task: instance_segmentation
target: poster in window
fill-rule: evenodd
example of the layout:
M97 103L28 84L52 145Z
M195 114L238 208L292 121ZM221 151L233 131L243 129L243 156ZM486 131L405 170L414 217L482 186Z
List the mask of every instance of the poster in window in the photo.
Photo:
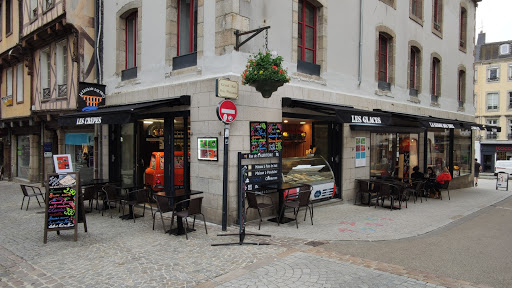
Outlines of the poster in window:
M267 122L250 122L250 153L263 153L268 152L267 139Z
M71 155L69 154L63 154L61 155L53 155L54 162L55 172L60 174L65 173L73 172L73 169L71 159Z
M356 160L355 167L359 167L366 166L366 137L356 137Z
M198 160L202 160L217 161L218 159L218 138L214 137L216 138L198 138Z

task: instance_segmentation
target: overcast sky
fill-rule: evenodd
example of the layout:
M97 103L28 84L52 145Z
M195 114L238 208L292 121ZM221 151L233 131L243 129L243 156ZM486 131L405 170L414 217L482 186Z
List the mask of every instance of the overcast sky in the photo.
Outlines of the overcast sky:
M476 41L478 33L483 30L486 35L486 43L512 40L512 19L511 15L512 7L512 0L483 0L478 3L478 7L476 13L476 32L475 41Z

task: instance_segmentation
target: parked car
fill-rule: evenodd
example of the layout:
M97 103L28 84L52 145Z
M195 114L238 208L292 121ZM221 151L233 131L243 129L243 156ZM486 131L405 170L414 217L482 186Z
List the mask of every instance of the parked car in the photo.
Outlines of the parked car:
M505 172L510 175L512 175L512 160L497 160L495 164L495 169L494 173L495 177L499 172Z

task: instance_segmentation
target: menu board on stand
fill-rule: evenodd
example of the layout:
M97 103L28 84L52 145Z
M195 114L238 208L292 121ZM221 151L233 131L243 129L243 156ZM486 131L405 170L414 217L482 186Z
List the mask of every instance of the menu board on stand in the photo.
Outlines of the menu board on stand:
M259 122L250 122L250 147L251 145L250 153L263 153L267 152L267 122L261 122L257 121Z
M280 123L268 123L268 152L281 151L282 149L282 124Z
M59 235L61 230L74 230L74 241L77 241L77 230L78 218L79 185L80 181L78 173L72 172L71 173L59 174L48 174L46 181L45 214L44 239L44 243L47 244L47 239L48 231L56 231Z

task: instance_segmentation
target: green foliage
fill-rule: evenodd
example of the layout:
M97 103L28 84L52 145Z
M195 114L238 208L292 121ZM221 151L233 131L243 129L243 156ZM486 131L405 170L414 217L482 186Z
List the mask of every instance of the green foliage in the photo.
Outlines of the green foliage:
M257 54L250 57L246 68L242 74L242 84L247 85L259 80L271 80L286 83L288 83L290 80L287 73L287 69L283 69L282 64L283 59L281 56L277 56L273 57L272 53L267 51L265 52L260 52Z

